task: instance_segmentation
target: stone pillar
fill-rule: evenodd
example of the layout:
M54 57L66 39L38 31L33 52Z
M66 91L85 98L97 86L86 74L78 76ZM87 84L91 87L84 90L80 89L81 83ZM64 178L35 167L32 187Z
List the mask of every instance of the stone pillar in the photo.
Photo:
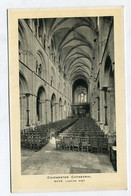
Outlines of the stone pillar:
M46 107L46 124L50 122L51 122L51 103L49 99L45 99Z
M59 119L59 110L58 103L55 103L54 108L55 106L55 121L58 121Z
M32 103L31 108L30 114L31 116L31 121L32 125L36 125L38 121L37 112L37 97L34 95L33 94L30 98Z
M108 88L109 98L110 103L109 112L110 119L109 123L109 127L110 133L114 133L116 128L115 127L115 123L116 119L115 114L115 93L114 88Z
M21 95L20 98L20 125L21 129L24 129L26 127L27 121L27 110L26 112L27 108L27 99L25 95Z
M56 110L56 103L53 103L52 105L53 109L52 107L53 113L53 117L52 115L53 119L53 122L57 121L56 120L57 111Z
M100 93L100 116L101 126L104 125L105 121L104 114L104 91L101 90Z
M62 116L61 120L64 119L64 105L61 105L61 118Z
M63 118L63 114L62 116L63 110L62 112L63 108L61 104L60 106L60 120L64 119Z
M100 122L100 97L98 95L96 98L97 110L97 121Z
M26 93L27 103L27 110L26 108L27 116L27 121L26 126L30 126L30 113L29 100L30 94L28 93Z
M108 98L107 93L107 87L106 87L103 89L104 93L104 125L107 126L108 124L108 117L107 114L108 116L107 109Z
M45 124L45 101L43 100L41 100L41 124Z
M97 122L97 99L98 98L94 97L93 108L93 117Z
M62 108L60 104L59 107L59 120L62 120Z

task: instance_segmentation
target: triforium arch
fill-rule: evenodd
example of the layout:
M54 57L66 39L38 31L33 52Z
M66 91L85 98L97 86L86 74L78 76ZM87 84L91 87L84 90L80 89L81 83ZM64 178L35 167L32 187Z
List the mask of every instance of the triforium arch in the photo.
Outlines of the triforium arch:
M19 19L19 30L18 28L19 33L18 36L19 34L18 41L19 55L19 61L20 59L23 63L28 64L29 62L29 43L28 38L27 40L28 34L27 35L26 30L24 26Z
M22 129L29 125L29 120L28 111L27 111L29 107L28 98L29 93L28 92L28 84L26 79L22 72L19 72L19 88L20 104L20 115L21 129Z
M18 43L20 47L20 42L21 44L21 46L23 50L27 50L29 45L27 38L28 37L25 29L22 23L21 22L20 20L19 23L19 28L18 29L19 33L19 37L18 40L19 38L19 43Z
M47 119L46 112L46 100L45 102L46 98L46 92L44 87L42 86L40 86L37 92L37 98L36 103L37 101L36 105L37 115L37 119L39 123L44 123L47 121L46 117Z
M56 117L56 111L57 113L56 108L56 97L54 93L53 93L51 97L51 122L55 122L57 120Z
M24 94L28 93L28 84L26 79L23 73L20 71L19 74L19 87L20 93L19 91L20 95L22 94Z
M109 55L108 55L105 62L104 73L104 98L105 106L104 104L105 112L105 125L108 126L109 131L111 132L115 132L115 91L114 76L114 72L112 64L112 61Z
M36 56L36 73L43 78L46 79L47 72L46 67L46 65L43 54L40 50L38 50Z

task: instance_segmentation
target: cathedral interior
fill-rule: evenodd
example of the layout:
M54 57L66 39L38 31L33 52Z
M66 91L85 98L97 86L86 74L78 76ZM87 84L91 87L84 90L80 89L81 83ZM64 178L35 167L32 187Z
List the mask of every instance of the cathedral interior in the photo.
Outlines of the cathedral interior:
M80 173L92 173L113 172L117 171L117 156L116 137L115 114L115 77L114 38L114 22L113 17L87 17L65 18L48 18L26 19L19 19L18 24L19 73L20 116L21 144L21 152L22 174L35 174Z

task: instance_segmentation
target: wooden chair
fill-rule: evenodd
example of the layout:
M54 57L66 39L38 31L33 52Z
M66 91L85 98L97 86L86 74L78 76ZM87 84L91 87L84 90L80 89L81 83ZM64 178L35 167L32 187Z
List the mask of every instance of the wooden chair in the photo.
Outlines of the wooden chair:
M92 137L90 143L91 141L91 152L93 153L97 153L98 151L98 138L97 137L93 137L93 139Z
M79 152L80 148L80 137L78 136L74 137L72 139L72 146L73 152L76 148Z
M117 171L117 147L115 146L111 146L110 149L110 160L113 166L115 171Z
M64 150L66 149L70 150L72 145L71 143L71 139L73 138L70 137L63 137L63 139L62 146Z
M56 149L58 150L62 150L62 141L56 141Z
M82 151L86 150L87 153L88 151L89 146L90 148L90 141L89 137L82 137L81 140L81 149Z
M34 136L33 139L33 149L40 149L42 146L42 142L41 137L37 135L38 136Z
M26 148L26 144L27 136L23 134L21 136L21 146L22 148Z
M108 138L102 138L101 141L101 152L104 153L108 153Z

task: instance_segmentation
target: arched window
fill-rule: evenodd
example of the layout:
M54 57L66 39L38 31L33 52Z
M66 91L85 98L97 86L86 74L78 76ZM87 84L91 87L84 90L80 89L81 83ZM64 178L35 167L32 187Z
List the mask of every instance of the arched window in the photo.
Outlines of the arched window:
M36 57L36 72L40 77L45 78L46 78L46 74L47 76L46 71L46 66L45 61L43 55L41 51L38 51Z
M81 103L85 103L87 100L87 96L83 91L80 95L79 93L79 102Z
M36 73L40 76L41 76L42 68L42 66L40 62L39 64L37 59L36 62Z
M19 60L25 64L26 66L30 66L30 52L29 43L29 39L27 39L28 35L27 29L25 28L22 21L20 20L19 19L18 28L19 32L18 37L19 35L18 39L19 39L18 45L19 51Z

